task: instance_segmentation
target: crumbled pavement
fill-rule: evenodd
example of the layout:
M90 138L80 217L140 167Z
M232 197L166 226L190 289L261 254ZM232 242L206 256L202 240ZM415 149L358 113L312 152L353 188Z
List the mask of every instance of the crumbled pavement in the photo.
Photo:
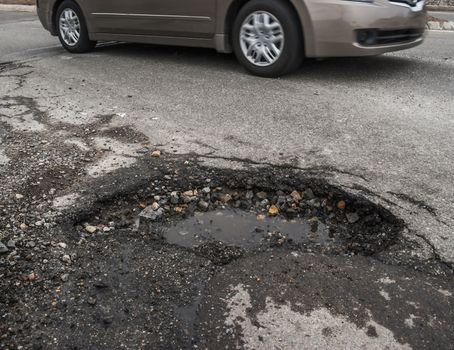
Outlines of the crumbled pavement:
M257 332L259 339L249 339L247 335L258 326L255 320L241 322L229 316L225 318L220 310L234 308L237 296L231 294L236 287L242 293L249 293L250 282L269 283L269 288L262 288L267 301L253 310L264 313L263 328L275 327L273 321L267 320L269 309L293 308L303 304L309 307L284 313L279 322L290 322L288 313L299 314L302 320L324 318L323 329L311 329L315 338L319 337L318 330L327 337L321 344L339 344L336 335L349 336L347 332L359 332L358 346L404 346L413 332L418 333L420 328L436 321L428 316L418 323L419 313L430 311L437 321L434 327L445 329L452 315L437 310L451 310L452 271L434 258L420 261L404 254L409 245L402 233L406 230L402 222L386 210L360 197L353 196L318 179L307 178L298 170L286 168L267 168L243 171L200 166L196 158L166 155L156 158L151 153L132 167L120 169L103 177L86 178L86 182L74 183L70 189L81 194L75 203L62 209L54 207L52 198L58 195L57 190L51 193L34 190L42 200L11 191L9 205L3 207L2 227L11 228L1 235L10 248L0 257L3 315L2 348L14 348L19 345L28 348L66 348L83 349L95 345L105 348L211 348L217 344L233 349L242 344L247 348L256 348L260 342L277 342L276 333ZM269 210L274 205L283 217L300 216L322 221L332 226L342 244L330 245L309 244L298 245L283 239L265 241L258 249L248 249L215 241L189 248L167 243L161 234L168 225L200 212L226 206L253 212L258 216L275 216ZM361 317L351 312L349 304L340 301L343 309L330 308L323 294L313 294L333 289L333 280L316 272L311 278L318 284L311 288L312 293L302 293L317 306L310 307L298 293L296 299L282 294L285 290L295 288L293 280L305 281L306 269L324 269L326 265L335 270L326 272L347 282L339 292L347 302L354 291L361 293L355 305L361 308ZM418 310L401 310L408 313L401 324L387 324L388 318L369 305L396 297ZM361 296L372 296L369 282L363 275L375 280L383 279L384 297L363 300ZM429 285L440 292L431 292L430 298L414 293L414 285ZM140 221L142 211L160 211L160 216L146 217L145 226ZM307 340L295 336L290 344L283 343L284 348L291 348ZM443 345L451 340L448 334L429 345ZM229 283L229 288L218 286L219 278ZM362 292L348 283L359 283L364 286ZM230 314L249 315L247 308ZM220 277L232 270L232 279ZM381 262L387 253L393 261ZM210 314L217 322L206 323ZM206 308L221 312L213 316ZM273 263L283 255L284 262ZM332 334L324 329L333 327ZM346 274L342 269L354 269ZM198 205L203 201L208 207ZM319 344L311 338L311 344Z

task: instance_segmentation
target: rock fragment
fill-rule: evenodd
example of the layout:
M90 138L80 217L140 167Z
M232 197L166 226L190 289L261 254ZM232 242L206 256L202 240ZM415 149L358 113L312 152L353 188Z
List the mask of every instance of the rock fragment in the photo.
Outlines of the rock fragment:
M87 233L93 234L98 230L96 226L88 225L86 226L85 227L85 231L89 232Z
M259 191L261 192L256 193L256 197L262 200L267 198L267 193L263 191Z
M359 215L355 212L351 213L346 213L346 217L348 221L348 222L352 224L356 222L360 219Z
M341 210L344 210L346 206L346 205L345 201L342 200L337 203L337 208Z
M1 242L0 243L0 254L4 254L8 252L9 250L7 246Z
M290 195L293 201L298 202L302 200L302 198L301 194L297 191L296 190L292 192L291 191Z
M275 216L279 214L279 210L277 206L275 205L271 205L268 211L268 214L271 216Z
M198 203L198 207L202 210L206 211L209 207L209 203L203 200L200 200Z
M144 220L149 220L154 221L162 217L163 213L163 209L161 208L157 208L155 211L156 206L151 205L149 206L148 206L141 211L139 215L140 219Z

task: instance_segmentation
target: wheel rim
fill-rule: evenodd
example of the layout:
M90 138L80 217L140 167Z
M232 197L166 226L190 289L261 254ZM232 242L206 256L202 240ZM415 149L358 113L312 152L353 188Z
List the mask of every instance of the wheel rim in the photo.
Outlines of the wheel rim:
M244 21L241 27L240 34L240 42L243 55L254 65L263 67L272 65L278 60L282 53L284 46L284 32L281 24L277 18L269 12L261 11L257 11L250 14Z
M80 21L75 11L69 8L65 8L62 12L59 19L59 27L61 36L63 41L69 46L74 46L78 43L80 36Z

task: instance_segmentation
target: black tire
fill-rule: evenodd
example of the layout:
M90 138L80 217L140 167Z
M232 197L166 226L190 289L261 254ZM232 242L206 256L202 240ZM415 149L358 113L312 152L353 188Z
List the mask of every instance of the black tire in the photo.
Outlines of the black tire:
M301 64L304 58L304 44L302 32L302 27L298 17L291 5L285 1L279 0L251 0L244 5L240 10L234 22L232 37L232 44L236 57L247 70L256 75L266 77L278 77L289 73L297 69ZM249 61L242 51L240 38L241 28L246 18L256 11L265 11L273 15L281 24L284 34L284 47L279 57L273 64L266 66L259 66Z
M72 53L83 53L91 51L96 45L96 41L90 40L88 33L86 22L82 12L79 6L73 1L69 0L65 0L59 6L56 14L55 21L56 30L61 43L64 48L68 51ZM62 36L60 25L60 15L67 9L71 9L76 14L80 24L80 35L78 41L73 45L67 44Z

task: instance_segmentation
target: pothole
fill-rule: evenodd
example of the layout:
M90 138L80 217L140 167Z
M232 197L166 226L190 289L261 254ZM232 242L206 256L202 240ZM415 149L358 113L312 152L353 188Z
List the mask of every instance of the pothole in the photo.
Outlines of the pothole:
M291 180L284 178L281 185L262 183L256 188L253 177L246 181L246 186L230 187L235 181L228 181L226 187L216 183L193 181L176 182L169 176L164 183L158 180L152 181L150 186L97 205L90 215L85 215L76 222L77 233L86 239L94 235L124 235L126 231L132 231L161 241L165 244L177 245L193 251L217 264L225 264L246 254L273 249L288 249L299 251L331 254L372 255L381 252L395 243L404 224L385 209L363 198L353 196L337 188L317 180L298 179Z

